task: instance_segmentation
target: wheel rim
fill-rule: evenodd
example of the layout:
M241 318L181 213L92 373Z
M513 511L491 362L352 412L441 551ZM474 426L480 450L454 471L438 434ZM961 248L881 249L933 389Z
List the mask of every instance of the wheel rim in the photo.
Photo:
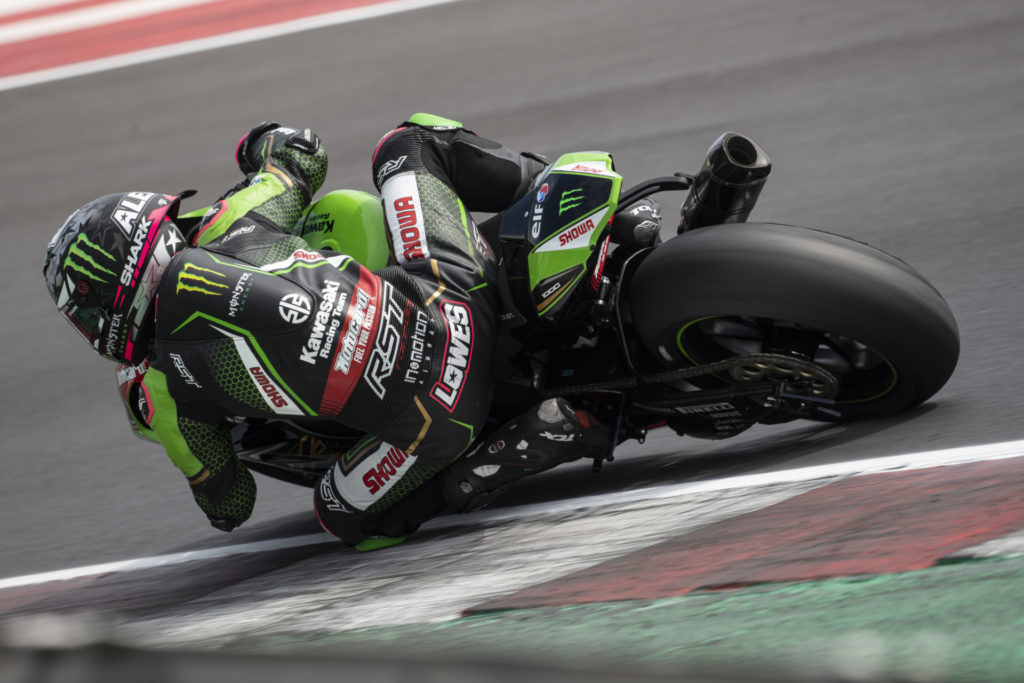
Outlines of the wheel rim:
M832 373L839 381L838 405L849 405L877 400L891 393L899 383L899 373L893 364L881 354L854 339L790 322L749 316L710 316L687 322L675 334L676 347L685 360L694 365L701 365L739 355L764 352L781 353L811 361ZM724 375L713 375L719 382L732 384L737 381Z

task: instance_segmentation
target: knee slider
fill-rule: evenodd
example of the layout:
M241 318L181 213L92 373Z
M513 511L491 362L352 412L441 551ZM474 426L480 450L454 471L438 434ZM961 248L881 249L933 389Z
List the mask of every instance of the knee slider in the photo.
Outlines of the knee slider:
M320 479L314 490L314 507L317 518L323 529L343 541L346 545L355 546L371 535L364 531L364 525L373 516L356 508L343 499L334 483L334 468L332 467Z

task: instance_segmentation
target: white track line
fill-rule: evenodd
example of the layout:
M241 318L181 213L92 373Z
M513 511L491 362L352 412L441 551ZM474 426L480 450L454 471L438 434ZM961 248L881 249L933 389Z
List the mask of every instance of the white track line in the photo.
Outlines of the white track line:
M454 3L462 0L396 0L372 5L307 17L273 25L253 28L95 60L0 78L0 92L159 60L272 38L319 28L358 21L440 5Z
M886 472L936 467L1012 458L1024 456L1024 439L993 444L946 449L746 475L633 490L509 508L463 515L443 517L428 522L423 528L441 529L463 526L474 526L650 500L658 500L691 494L838 478ZM204 560L217 559L240 554L248 554L338 541L325 533L301 536L113 562L8 578L0 580L0 590L74 579L101 574L142 570Z

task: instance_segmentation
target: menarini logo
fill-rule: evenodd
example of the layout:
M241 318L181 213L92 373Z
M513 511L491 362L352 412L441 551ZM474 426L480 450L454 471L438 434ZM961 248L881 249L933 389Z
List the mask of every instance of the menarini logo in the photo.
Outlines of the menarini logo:
M195 265L187 262L179 273L175 293L192 292L212 296L225 293L229 290L229 285L225 282L218 282L219 278L227 279L226 275L217 271Z
M84 276L98 282L107 282L118 276L114 271L102 265L98 259L108 262L111 266L116 265L114 257L94 243L84 234L80 234L72 244L64 261L64 269L75 269Z

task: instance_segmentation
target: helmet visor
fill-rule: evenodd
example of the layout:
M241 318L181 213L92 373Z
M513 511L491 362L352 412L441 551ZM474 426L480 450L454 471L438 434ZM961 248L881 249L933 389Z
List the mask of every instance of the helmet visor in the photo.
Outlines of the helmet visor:
M107 321L108 315L101 305L95 293L91 291L84 295L77 293L68 294L65 301L58 304L58 310L63 318L92 346L98 349L100 340Z

